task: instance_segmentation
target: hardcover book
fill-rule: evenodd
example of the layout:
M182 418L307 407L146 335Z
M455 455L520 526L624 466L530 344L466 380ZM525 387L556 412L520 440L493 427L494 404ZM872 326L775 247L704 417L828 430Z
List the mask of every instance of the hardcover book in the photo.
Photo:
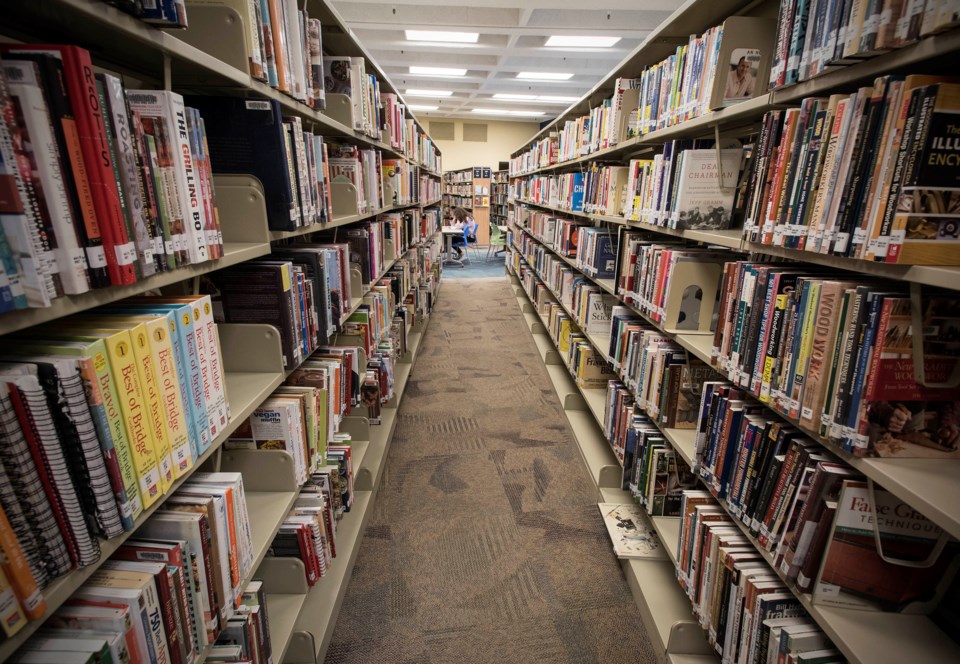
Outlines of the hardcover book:
M949 544L942 530L914 509L890 493L878 487L870 488L865 481L848 480L843 482L833 527L824 555L819 577L814 588L813 601L819 604L849 608L917 613L928 613L954 576L958 560L954 546Z

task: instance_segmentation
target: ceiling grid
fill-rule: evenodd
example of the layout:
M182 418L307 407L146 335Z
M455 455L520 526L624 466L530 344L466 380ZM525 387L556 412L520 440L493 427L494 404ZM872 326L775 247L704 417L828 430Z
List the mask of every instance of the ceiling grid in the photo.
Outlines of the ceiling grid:
M390 3L371 0L334 0L334 4L350 29L399 88L418 116L441 118L503 119L545 121L553 118L588 91L682 3L678 0L598 0L598 8L585 9L582 0L484 0L476 5L451 6L444 0L398 0ZM566 43L583 44L583 37L599 45L550 46L551 37Z

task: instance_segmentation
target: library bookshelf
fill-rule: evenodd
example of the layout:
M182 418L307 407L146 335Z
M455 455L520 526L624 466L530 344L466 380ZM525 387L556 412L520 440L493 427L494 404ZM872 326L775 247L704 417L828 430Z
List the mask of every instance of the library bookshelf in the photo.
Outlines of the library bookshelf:
M510 171L510 256L507 263L517 301L544 362L597 491L598 502L633 503L631 493L621 490L622 466L604 435L606 389L580 388L548 330L549 326L515 270L518 265L552 296L575 324L578 316L524 255L522 245L535 245L624 306L695 358L715 369L717 380L728 376L713 363L714 332L670 331L621 296L613 279L593 278L577 261L533 233L528 222L531 211L611 229L616 236L618 227L648 231L652 236L728 253L730 260L782 261L783 265L822 266L855 280L876 278L903 283L915 293L942 288L954 299L960 290L960 268L953 266L899 265L824 254L746 241L742 227L725 230L679 230L620 216L571 210L545 195L520 197L524 182L535 176L580 172L595 164L624 165L632 158L650 158L663 144L676 139L748 139L756 136L767 111L796 107L803 98L850 92L884 74L946 73L960 50L960 29L955 27L904 46L835 67L813 78L762 93L750 99L565 160L542 159ZM811 593L798 591L773 565L773 557L735 517L733 521L846 660L854 662L939 662L960 659L960 646L929 616L844 609L814 603ZM692 612L691 603L677 581L677 548L681 525L678 517L651 517L670 560L621 560L621 564L647 628L663 661L702 664L720 661ZM587 115L613 93L618 77L634 77L667 57L691 34L700 34L731 16L778 17L779 1L688 0L596 86L512 154L515 160L573 119ZM772 411L764 414L794 427L956 538L960 537L960 460L855 457L795 420ZM696 431L661 427L661 434L679 457L693 468L696 462ZM588 334L576 323L600 357L610 360L610 340L606 335ZM731 511L722 499L719 507Z
M196 471L242 472L250 520L253 563L241 586L256 578L264 581L274 661L300 664L323 661L382 476L402 401L429 321L429 314L416 316L406 327L407 353L397 360L393 398L383 406L379 426L356 414L343 418L339 431L351 434L356 495L352 510L346 513L337 532L339 554L324 577L308 589L302 563L298 560L268 555L277 532L300 493L290 454L275 450L224 450L224 443L295 369L284 369L279 330L267 324L222 324L218 326L230 420L189 472L136 520L134 529L108 540L100 540L101 557L93 564L58 577L41 590L48 610L0 644L0 662L9 659L100 567ZM333 106L321 112L249 76L245 54L211 43L202 12L190 16L192 28L185 31L157 29L106 3L83 0L52 0L39 3L11 3L0 31L9 40L98 46L92 52L93 64L107 71L122 73L134 87L158 87L183 93L223 95L278 102L284 115L297 116L311 131L339 142L378 150L384 158L405 160L409 167L439 183L442 176L439 150L415 155L392 145L387 125L380 141L354 129L351 114ZM214 174L216 201L224 241L222 258L158 273L127 286L112 286L57 298L51 307L21 310L0 315L0 335L13 333L138 295L158 292L196 294L200 276L270 255L273 248L290 245L327 229L343 229L391 211L418 215L441 202L436 199L397 204L392 201L380 209L358 214L350 188L337 182L331 187L334 215L328 223L307 225L292 231L270 231L263 184L251 175ZM367 72L376 76L383 91L400 94L327 0L310 1L309 15L322 21L324 53L364 58ZM440 249L439 227L399 248L389 242L389 257L378 276L365 284L357 268L349 270L353 297L343 313L344 319L364 305L364 298L397 262L423 247ZM243 45L240 18L220 15L219 41ZM330 344L358 345L358 337L331 337ZM435 302L440 293L439 271L429 293ZM423 136L430 137L409 110L404 113ZM195 662L204 662L210 645L197 654Z
M491 168L475 166L444 173L443 194L444 218L452 218L452 207L461 207L468 211L478 224L477 235L478 244L485 245L489 242L489 224L493 218L493 190Z

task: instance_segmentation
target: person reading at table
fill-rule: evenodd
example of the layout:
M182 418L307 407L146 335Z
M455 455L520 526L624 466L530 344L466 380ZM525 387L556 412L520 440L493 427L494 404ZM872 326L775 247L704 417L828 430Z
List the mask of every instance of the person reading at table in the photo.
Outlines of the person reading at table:
M459 207L453 208L453 228L462 229L466 228L466 242L462 236L453 237L452 241L452 245L458 260L462 258L466 247L466 243L477 243L476 231L479 228L477 223L466 209Z

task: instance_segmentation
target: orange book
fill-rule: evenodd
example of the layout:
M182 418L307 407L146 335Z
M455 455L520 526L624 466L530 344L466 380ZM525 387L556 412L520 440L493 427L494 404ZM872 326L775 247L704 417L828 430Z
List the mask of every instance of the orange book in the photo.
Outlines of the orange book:
M42 595L11 525L1 506L0 508L0 548L4 557L0 560L0 567L13 588L15 594L27 617L32 620L37 620L44 616L47 609L47 605Z

